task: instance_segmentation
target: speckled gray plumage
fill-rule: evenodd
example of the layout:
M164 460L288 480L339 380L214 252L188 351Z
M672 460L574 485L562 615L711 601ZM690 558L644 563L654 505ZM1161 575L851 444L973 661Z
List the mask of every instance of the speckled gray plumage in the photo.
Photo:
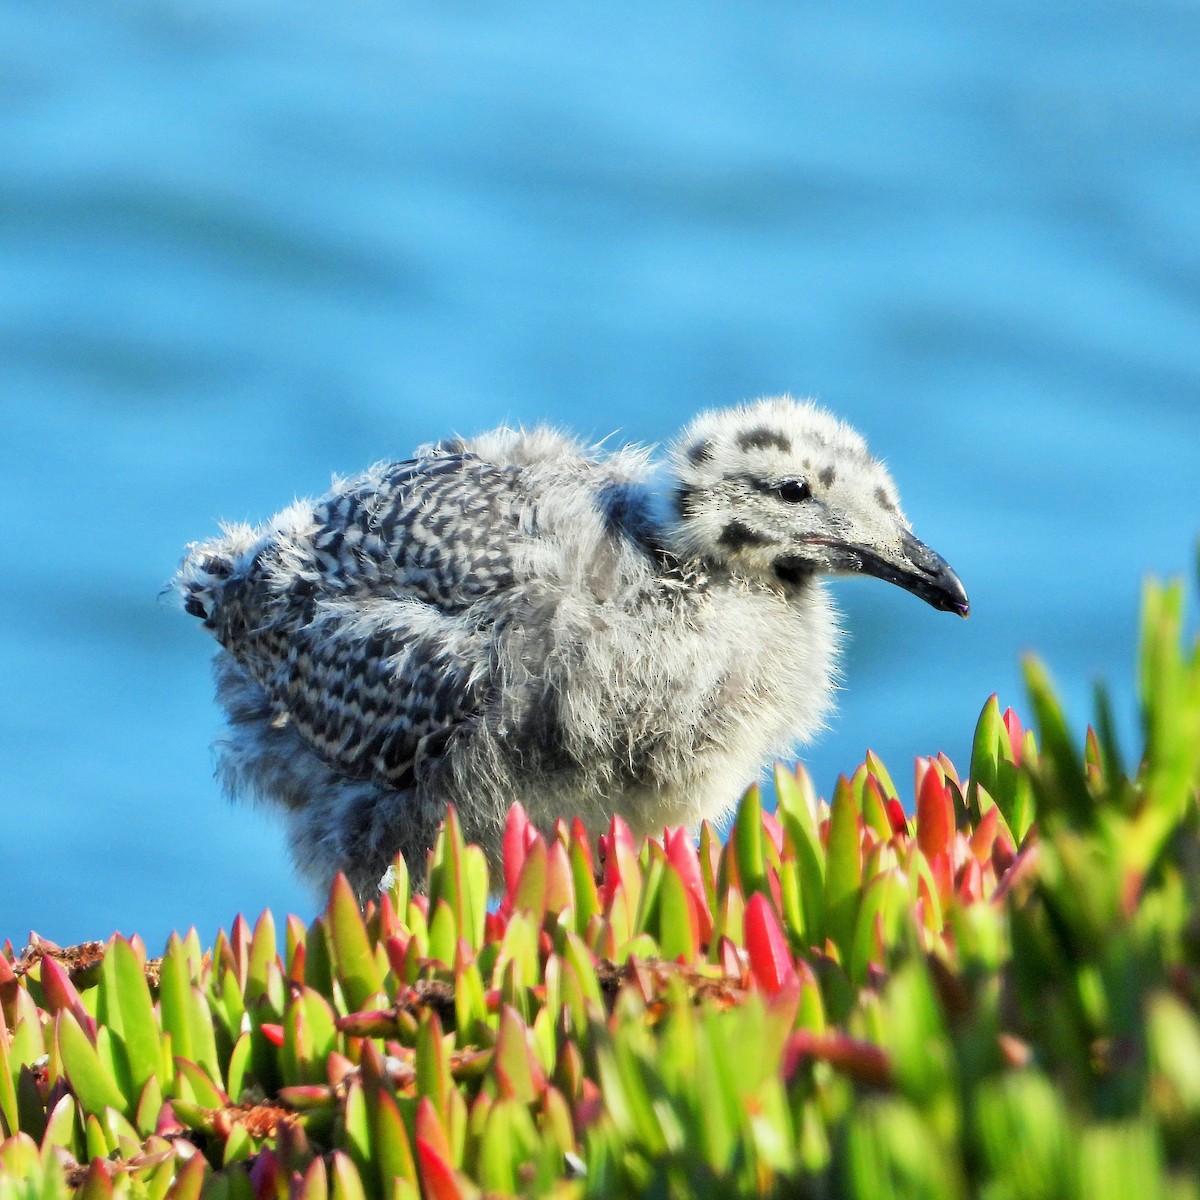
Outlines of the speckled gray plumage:
M949 567L909 535L891 480L854 431L814 406L782 398L701 416L684 432L665 465L636 448L603 453L548 429L508 430L425 448L410 461L378 465L314 502L297 502L261 527L227 527L219 538L191 546L175 582L184 604L218 638L217 694L229 724L219 743L220 774L229 792L254 794L284 807L296 864L320 887L340 868L362 896L370 895L397 849L420 881L436 826L453 800L467 833L497 862L505 812L518 799L539 825L577 816L595 830L619 813L638 834L724 815L766 760L819 730L831 707L839 632L821 572L869 570L964 614L967 600Z

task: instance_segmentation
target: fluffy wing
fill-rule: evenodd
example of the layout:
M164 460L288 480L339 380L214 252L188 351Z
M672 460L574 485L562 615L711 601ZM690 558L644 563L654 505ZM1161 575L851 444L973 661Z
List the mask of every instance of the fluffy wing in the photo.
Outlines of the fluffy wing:
M359 603L339 602L318 604L314 618L290 639L286 655L265 685L274 707L324 760L350 776L370 778L398 789L412 786L426 761L437 758L457 729L483 709L489 690L489 628L477 628L469 619L441 612L421 600L375 600Z
M185 591L185 600L267 692L280 722L289 722L327 763L353 777L376 779L398 789L411 785L424 762L438 755L455 730L481 710L488 697L490 633L502 595L513 584L512 543L531 518L515 469L490 463L468 453L435 452L424 458L380 467L340 485L315 505L294 507L248 541L239 554L214 542L192 551L203 562L189 576L202 581L209 594Z
M375 593L382 589L420 599L445 611L456 611L512 584L511 545L526 506L518 490L518 472L465 453L437 454L376 469L333 490L313 511L317 527L312 536L318 587L345 593Z

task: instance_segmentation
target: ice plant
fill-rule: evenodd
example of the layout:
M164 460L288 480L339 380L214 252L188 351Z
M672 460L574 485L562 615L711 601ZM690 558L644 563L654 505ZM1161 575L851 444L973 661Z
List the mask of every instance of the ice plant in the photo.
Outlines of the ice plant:
M136 937L62 949L45 940L0 954L0 1200L130 1197L224 1200L689 1195L970 1196L1188 1196L1200 1190L1200 810L1200 649L1183 641L1181 588L1147 588L1140 657L1145 752L1131 769L1118 751L1106 700L1082 741L1071 734L1043 667L1027 664L1032 730L992 697L982 709L965 777L943 755L917 760L912 794L903 796L873 753L822 800L805 771L776 770L774 814L751 788L724 843L705 825L697 841L676 829L638 845L619 819L593 844L577 822L542 833L515 807L503 832L503 877L494 881L451 810L427 865L428 892L413 895L401 860L389 890L363 910L341 877L314 921L237 918L207 951L190 930L153 959Z

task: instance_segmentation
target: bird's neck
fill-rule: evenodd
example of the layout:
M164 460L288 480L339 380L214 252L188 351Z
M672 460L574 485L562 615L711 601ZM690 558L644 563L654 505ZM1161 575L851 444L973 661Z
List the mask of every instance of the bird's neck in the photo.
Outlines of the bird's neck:
M679 480L666 464L658 464L638 486L636 492L636 507L639 539L656 555L675 567L689 564L700 566L700 560L689 545L682 526L678 504Z
M647 524L656 532L657 538L671 549L670 543L675 540L672 536L678 527L680 516L677 503L678 479L665 463L656 465L641 485L642 497L642 510Z

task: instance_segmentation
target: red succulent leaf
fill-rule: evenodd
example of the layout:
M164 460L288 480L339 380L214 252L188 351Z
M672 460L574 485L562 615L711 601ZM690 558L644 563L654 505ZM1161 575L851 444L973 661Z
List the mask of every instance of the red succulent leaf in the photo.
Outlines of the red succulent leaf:
M1039 851L1039 847L1036 841L1030 841L1013 860L1002 876L997 872L1000 877L998 886L993 895L993 900L999 902L1009 893L1036 874Z
M0 1020L3 1020L5 1011L11 1012L17 1001L17 994L20 988L16 974L13 970L9 957L11 951L10 946L7 942L4 951L0 953Z
M255 1156L249 1172L249 1178L256 1200L273 1200L278 1191L279 1174L276 1156L270 1149L265 1147Z
M71 1012L94 1044L96 1035L96 1023L88 1014L76 989L72 983L66 970L55 958L45 954L40 961L41 982L47 1009L51 1014L65 1009Z
M435 1200L462 1200L463 1193L451 1162L451 1151L446 1133L438 1117L436 1109L429 1097L425 1095L418 1103L415 1121L417 1155L425 1194Z
M395 1009L352 1012L344 1016L335 1017L334 1024L338 1031L351 1037L380 1037L395 1033L397 1028L397 1014ZM272 1026L263 1025L264 1034Z
M983 893L983 886L982 873L979 861L972 856L967 858L958 874L956 891L960 898L968 902L976 902L982 899Z
M971 853L982 865L990 859L999 828L999 809L993 806L985 812L970 835L969 842Z
M685 829L679 828L674 829L666 828L663 835L663 844L667 860L674 868L684 886L696 919L695 926L700 944L707 944L712 932L713 920L706 896L700 863L695 843Z
M403 923L399 920L392 903L390 892L384 892L379 895L377 904L378 912L378 935L380 939L397 936L404 931Z
M784 987L798 982L792 954L775 911L762 893L755 893L746 904L744 922L744 940L753 973L760 987L769 994L774 994Z
M601 847L604 854L604 870L601 903L606 912L609 908L619 884L623 882L625 871L633 869L637 859L637 845L627 824L619 816L613 815L608 834L601 837Z
M592 1079L584 1077L581 1084L580 1096L575 1105L574 1115L576 1127L581 1131L587 1128L602 1117L605 1110L602 1093L599 1087Z
M577 817L572 819L570 834L571 842L581 850L590 869L594 876L594 860L591 843L591 839L582 821Z
M511 895L515 890L520 875L528 845L526 834L530 827L530 822L521 804L517 801L509 808L502 837L502 849L503 871L506 891Z
M1022 741L1024 735L1020 719L1011 707L1005 709L1002 719L1010 740L1014 764L1019 766L1021 762Z
M415 1132L418 1138L422 1139L433 1152L449 1163L452 1157L447 1133L432 1100L429 1096L422 1096L418 1103L415 1115Z
M939 897L944 905L948 901L953 892L953 872L950 854L946 852L937 852L929 857L928 862L935 880Z
M909 831L908 820L902 805L898 799L889 797L886 801L886 810L893 833L899 835L907 835Z
M951 795L941 776L937 765L931 762L922 775L917 792L917 838L919 847L931 862L935 855L942 853L948 857L953 845L954 827L954 816Z
M259 1027L263 1035L271 1044L277 1047L282 1047L284 1042L284 1032L283 1028L280 1024L270 1023L264 1023Z
M287 964L287 978L290 983L300 985L304 984L307 953L306 939L307 933L304 923L292 913L287 920L288 942L291 949ZM391 911L390 900L386 910Z
M352 1061L336 1051L331 1051L328 1055L325 1063L326 1075L331 1086L336 1087L355 1069L355 1065Z
M435 1153L425 1141L418 1136L416 1140L417 1144L417 1152L421 1175L424 1186L424 1194L434 1200L464 1200L465 1194L462 1190L453 1167L444 1159Z
M837 1032L818 1034L808 1030L798 1030L791 1035L785 1046L783 1058L783 1078L790 1080L803 1062L812 1059L825 1061L841 1073L861 1083L880 1088L891 1087L891 1064L887 1053L879 1046Z
M169 1100L163 1103L156 1117L154 1132L160 1136L166 1136L184 1131L184 1127L177 1117Z
M777 853L782 855L784 846L784 834L782 826L774 814L764 811L762 815L762 826L774 845Z
M1002 879L1012 866L1016 859L1016 850L1009 839L1000 831L993 843L991 853L991 859L994 871L998 879Z
M292 1085L279 1088L275 1095L276 1100L290 1108L302 1110L317 1108L328 1108L335 1102L336 1094L332 1087L323 1085L309 1084L307 1085Z
M390 968L394 975L401 979L405 978L405 972L407 952L411 938L410 934L405 932L400 935L387 937L384 942L384 947Z

